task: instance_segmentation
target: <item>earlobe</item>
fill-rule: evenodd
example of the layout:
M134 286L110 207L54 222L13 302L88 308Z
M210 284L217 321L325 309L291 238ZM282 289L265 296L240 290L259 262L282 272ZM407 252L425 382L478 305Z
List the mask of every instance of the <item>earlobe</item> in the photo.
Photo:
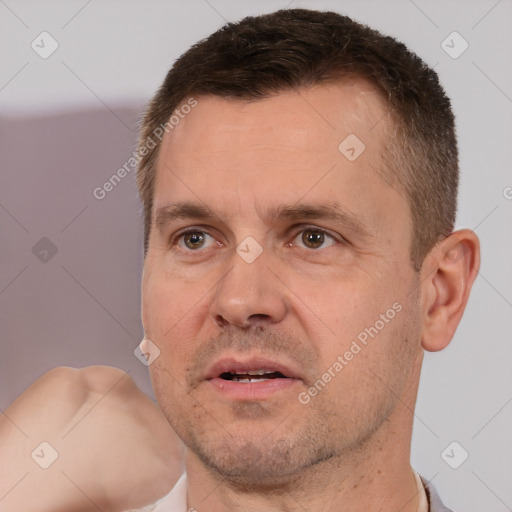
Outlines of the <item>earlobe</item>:
M461 319L468 300L470 291L479 269L480 261L480 251L479 240L476 234L467 228L453 233L436 245L427 258L429 263L422 271L426 275L422 276L423 302L423 314L422 347L429 351L438 351L444 349L450 342Z

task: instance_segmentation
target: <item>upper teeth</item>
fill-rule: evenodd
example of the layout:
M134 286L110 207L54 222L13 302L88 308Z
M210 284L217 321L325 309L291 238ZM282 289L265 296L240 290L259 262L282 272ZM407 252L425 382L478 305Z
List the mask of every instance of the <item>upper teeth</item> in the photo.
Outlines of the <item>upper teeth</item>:
M270 373L274 373L273 371L267 370L254 370L250 371L240 372L231 371L230 373L234 375L240 374L255 375L264 375Z

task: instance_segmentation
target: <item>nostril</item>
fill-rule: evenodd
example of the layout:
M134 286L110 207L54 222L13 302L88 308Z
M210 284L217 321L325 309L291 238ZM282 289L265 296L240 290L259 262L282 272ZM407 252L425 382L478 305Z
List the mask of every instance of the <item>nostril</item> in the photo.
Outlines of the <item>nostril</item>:
M266 323L270 321L270 316L266 314L253 314L251 315L250 315L248 320L251 322L255 322L259 323L264 322Z
M216 315L215 320L217 324L221 327L225 327L229 325L229 322L221 315Z
M241 329L248 329L263 326L273 322L270 316L265 314L253 314L248 317L245 322L241 322L229 321L221 315L219 314L215 316L215 320L219 327L226 327L230 325L234 325Z

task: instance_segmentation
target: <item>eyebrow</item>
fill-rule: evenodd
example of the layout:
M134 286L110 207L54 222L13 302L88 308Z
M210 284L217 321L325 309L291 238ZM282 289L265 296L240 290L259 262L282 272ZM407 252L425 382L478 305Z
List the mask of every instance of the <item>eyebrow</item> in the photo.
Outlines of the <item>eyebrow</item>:
M217 218L213 211L206 206L200 203L186 202L174 203L170 205L167 205L158 209L155 222L157 228L161 230L169 223L175 220L180 219L212 220L212 219Z
M299 221L303 219L320 220L331 221L344 226L351 231L367 237L371 236L370 230L356 215L343 208L336 202L322 204L298 204L290 206L284 205L278 205L271 208L268 212L267 216L271 222L276 222L283 219Z
M335 202L324 204L302 204L288 205L280 204L272 206L265 212L264 219L270 224L285 220L297 221L302 220L323 220L335 222L342 225L349 230L369 239L372 235L370 230L357 216L343 208ZM201 221L221 220L222 215L217 214L205 204L192 202L180 202L160 207L157 211L155 224L160 231L169 223L178 219L196 220Z

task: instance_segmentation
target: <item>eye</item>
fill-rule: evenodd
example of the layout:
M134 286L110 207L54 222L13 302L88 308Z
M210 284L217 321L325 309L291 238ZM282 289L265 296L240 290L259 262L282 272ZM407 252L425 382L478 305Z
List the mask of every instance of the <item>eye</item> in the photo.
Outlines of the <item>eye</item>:
M337 243L337 241L334 236L328 233L324 229L310 227L299 232L294 238L292 242L294 244L298 242L303 244L304 247L310 249L319 249L328 247ZM323 244L328 243L328 246Z
M219 245L219 243L211 236L203 231L197 230L190 230L180 234L176 237L175 242L178 246L180 248L185 251L197 251L198 249L202 249L210 247L216 244Z

